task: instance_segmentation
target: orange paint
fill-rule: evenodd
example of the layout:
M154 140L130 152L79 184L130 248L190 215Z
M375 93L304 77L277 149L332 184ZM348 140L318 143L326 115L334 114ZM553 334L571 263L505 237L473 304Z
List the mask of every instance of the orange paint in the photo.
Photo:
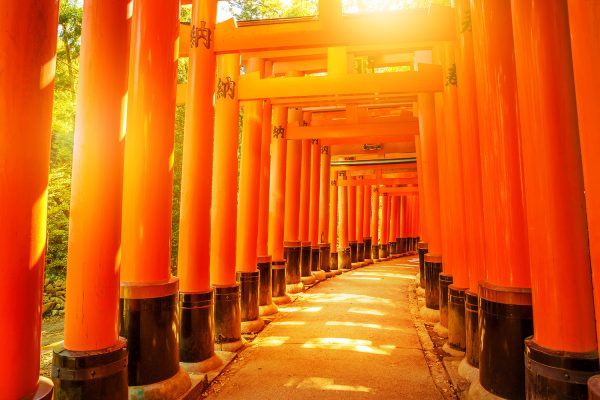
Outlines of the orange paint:
M287 128L287 120L288 112L287 108L278 106L272 108L273 120L271 147L270 174L269 200L268 241L268 251L272 256L274 261L283 261L284 224L284 220L286 177L286 158L287 146L285 136Z
M268 243L269 213L269 197L270 175L270 164L271 158L270 149L272 129L272 105L270 100L265 100L263 104L262 129L261 134L261 151L260 174L260 193L258 219L257 255L261 257L269 255ZM271 76L272 70L272 62L265 62L264 67L264 77Z
M179 278L180 291L186 293L198 293L210 290L210 241L211 229L210 212L212 197L212 176L214 125L214 111L213 98L215 84L214 80L216 65L213 41L208 48L200 44L190 48L188 87L184 132L179 233L178 264L177 274ZM196 1L192 9L192 23L198 27L204 21L209 29L214 31L217 9L217 1Z
M356 220L355 224L356 234L356 239L359 243L363 243L363 237L364 203L364 185L358 185L356 188Z
M341 214L340 219L340 223L339 230L340 234L339 241L340 250L343 251L349 247L349 220L348 216L349 212L348 199L348 193L349 187L345 186L341 186L339 189L339 209ZM346 179L345 175L343 179Z
M121 264L121 235L125 125L129 67L130 47L129 41L122 38L129 37L131 22L127 15L129 0L109 4L101 1L86 1L84 5L74 147L67 268L67 288L68 294L65 318L65 348L75 351L85 351L105 349L118 343L119 271ZM94 266L92 274L90 267Z
M471 28L463 29L471 17L470 4L471 0L458 0L456 10L458 43L456 57L458 102L461 138L464 192L466 259L469 275L469 288L471 292L478 293L478 286L480 281L485 278L484 235L482 185L477 102L477 96L475 84L475 68L473 50L473 36Z
M372 185L364 185L364 198L363 205L364 203L363 222L363 237L371 237L370 229L371 221L371 201ZM371 258L370 254L365 258Z
M2 128L0 137L0 249L3 278L0 284L1 291L0 312L4 321L3 338L5 342L0 369L3 377L2 396L12 399L27 398L36 391L39 375L39 365L41 333L41 312L46 242L46 212L54 79L58 14L58 0L28 1L18 2L3 2L0 14L0 118ZM118 278L106 282L117 292ZM117 297L113 297L113 310L118 304Z
M600 53L598 37L600 37L600 2L593 0L568 0L572 54L575 82L580 143L582 155L590 251L594 292L597 332L600 332L600 275L600 172L597 162L597 151L600 147L600 119L598 113L598 100L597 96L600 89Z
M263 101L242 102L241 106L244 108L243 121L242 142L239 184L237 226L236 255L236 271L253 272L257 270L257 251L258 229L260 185L260 175L255 172L260 169L261 157L261 150L263 106ZM262 73L264 61L253 58L248 61L246 69L247 73L257 72Z
M390 196L386 193L382 193L382 207L381 230L381 235L380 244L387 244L389 241L389 228L390 220L389 222L390 214L389 216Z
M176 46L179 35L179 2L173 0L162 2L134 2L133 8L127 117L127 131L125 141L124 179L123 188L122 257L121 282L164 282L169 281L171 240L174 134L177 68Z
M482 163L483 203L487 280L496 285L530 288L529 255L526 226L525 203L522 182L522 168L518 109L510 3L504 0L474 0L471 19L473 26L473 35L479 120L480 144Z
M398 222L398 226L397 237L403 238L407 237L408 228L409 212L409 204L407 196L399 196Z
M439 188L438 153L436 134L436 124L434 96L431 94L418 94L419 107L418 109L422 159L421 157L422 173L423 177L422 182L424 196L426 199L425 208L427 228L426 226L428 249L429 254L441 256L442 252L441 233L440 201Z
M357 241L356 232L356 198L357 200L356 191L357 193L356 186L350 186L347 191L348 191L347 199L348 219L348 241ZM356 177L349 177L350 180L356 180Z
M228 82L238 83L240 65L240 54L217 55L217 87L215 95L215 134L213 160L213 182L211 216L210 268L211 286L216 287L224 287L236 285L235 269L236 263L236 225L237 203L238 154L239 106L236 86L227 90L217 90Z
M415 136L415 146L416 150L418 182L419 198L419 232L420 240L426 243L427 241L428 234L426 230L427 228L427 223L425 222L427 217L427 213L425 212L426 204L426 197L424 188L425 182L424 184L423 171L422 160L421 141L419 136Z
M379 199L378 186L374 186L371 193L371 228L370 233L371 231L372 245L379 245Z
M512 1L512 15L517 72L521 130L528 133L521 136L532 281L532 300L534 316L534 339L537 344L550 349L572 352L595 352L597 348L595 327L583 178L578 132L577 114L569 38L569 26L567 0L557 0L550 2ZM531 63L532 56L537 62Z
M285 241L297 241L301 240L299 227L301 209L301 174L303 143L298 140L287 140L286 172L285 183L285 205L284 238ZM302 119L302 111L299 109L288 109L288 126L301 124ZM309 216L307 211L306 216ZM306 235L308 234L306 229Z
M307 139L301 140L301 170L300 179L295 184L300 186L299 224L299 241L306 242L310 240L309 231L310 207L311 195L310 197L311 175L311 140Z
M321 153L321 146L317 140L311 142L311 153L310 184L310 203L309 238L314 248L320 243L319 236L319 197L320 193Z
M335 253L335 241L330 240L335 236L336 240L338 235L332 235L330 229L332 224L334 228L333 233L337 227L337 188L330 182L337 179L337 173L333 173L335 179L331 179L331 172L330 163L331 159L329 146L322 146L320 154L321 159L320 164L320 188L319 211L319 216L318 237L319 243L330 243ZM336 213L336 218L330 222L332 213ZM335 208L333 205L335 202Z
M397 232L399 216L398 208L399 208L399 196L391 196L390 199L390 210L389 219L388 223L390 228L389 227L388 243L395 242L397 237Z

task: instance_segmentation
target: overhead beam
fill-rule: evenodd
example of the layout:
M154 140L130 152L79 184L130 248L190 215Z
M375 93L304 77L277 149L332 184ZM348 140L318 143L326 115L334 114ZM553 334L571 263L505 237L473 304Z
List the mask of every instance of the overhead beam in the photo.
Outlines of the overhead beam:
M405 172L413 172L413 170L416 170L416 163L408 163L406 164L391 164L387 165L367 166L331 166L332 171L339 171L337 172L346 171L371 171L370 174L371 174L375 173L380 170L385 174L385 170L389 170L391 169L398 170L402 170ZM368 174L370 173L365 172L364 174Z
M374 144L397 143L408 143L412 140L414 147L414 136L411 138L409 134L403 135L391 135L387 136L369 135L365 135L363 131L362 136L350 137L327 138L321 139L321 144L324 145L332 146L350 144L360 145L365 144Z
M390 179L384 178L379 179L363 179L341 180L338 182L338 186L350 186L373 185L401 185L416 184L418 183L416 178L410 178L404 179L398 178Z
M392 136L400 140L395 141L410 140L414 140L414 136L419 134L419 126L418 121L399 121L395 122L362 123L326 126L288 126L287 139L307 139L358 138L370 140L371 137ZM371 142L362 142L366 144Z
M406 142L399 143L377 143L382 148L369 150L363 146L365 144L347 144L331 146L330 154L333 156L339 156L344 155L348 156L359 155L379 155L389 153L401 153L414 152L414 143Z
M410 194L414 193L418 194L418 186L406 186L404 187L383 187L379 188L379 194L387 193L391 195L397 195Z

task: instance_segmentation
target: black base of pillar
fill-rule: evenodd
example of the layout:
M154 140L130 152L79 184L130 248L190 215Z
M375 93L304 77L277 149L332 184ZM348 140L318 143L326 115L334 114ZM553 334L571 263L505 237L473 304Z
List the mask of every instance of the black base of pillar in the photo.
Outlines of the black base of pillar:
M478 368L479 366L480 340L478 333L478 296L474 293L470 291L465 291L465 332L466 338L465 342L466 346L465 357L468 363L472 366Z
M312 272L316 272L321 270L320 266L320 248L317 246L311 248L311 270Z
M300 253L301 277L308 277L313 275L311 273L312 269L312 257L311 242L302 242L301 247ZM289 266L289 260L288 263Z
M419 239L420 238L416 237L414 238L413 239L412 248L412 252L415 253L416 253L418 249L417 249L419 241Z
M272 271L271 256L263 256L257 258L257 268L260 273L259 292L259 306L263 306L272 304Z
M120 336L127 338L128 358L128 380L129 386L145 386L169 379L179 372L179 360L178 283L178 278L172 278L168 283L153 285L141 285L125 283L121 283L120 314Z
M300 242L284 242L284 257L286 261L286 284L297 284L301 282L301 249ZM310 268L309 270L306 276L310 276ZM310 247L308 249L310 252Z
M465 318L465 296L466 288L460 288L453 285L448 286L448 345L457 350L465 351L466 347Z
M378 260L380 255L380 252L379 245L373 245L372 248L372 254L371 258L374 260Z
M424 259L425 263L424 270L425 268L425 293L426 307L435 310L440 310L439 298L440 300L440 283L439 276L442 271L442 260L441 256L429 254L426 254Z
M282 297L286 296L286 261L272 261L272 297Z
M54 399L59 400L104 400L108 399L121 400L128 400L128 373L127 369L128 359L127 343L126 339L121 337L115 346L103 350L93 351L69 351L62 347L54 349L52 365L52 379L54 383Z
M249 321L256 321L259 317L259 290L260 274L258 271L254 272L244 272L238 271L236 274L236 280L239 285L240 291L240 316L242 322Z
M214 309L213 290L200 293L179 293L180 311L180 340L179 345L180 361L187 363L198 363L209 359L214 356L214 329L213 324L214 318L213 311Z
M479 364L480 372L480 382L484 389L498 396L509 399L525 399L525 385L524 340L533 333L531 297L531 290L523 288L501 287L493 285L488 282L482 282L480 286L479 313L479 330L481 337L481 348Z
M352 248L348 247L346 249L342 248L338 249L338 263L339 269L346 270L350 270L352 261L351 260L351 249Z
M349 243L350 253L350 257L351 263L355 263L358 262L358 243L355 241L350 241Z
M326 272L330 272L331 270L331 247L329 243L323 243L319 245L319 250L320 254L319 256L320 264L319 269L320 269Z
M234 351L241 347L241 318L240 295L240 286L238 284L228 287L215 287L214 331L215 343L221 350L227 350Z
M587 381L595 374L599 373L598 362L598 352L582 353L572 353L547 349L537 344L531 337L525 340L526 395L528 400L557 399L586 399L588 392Z
M387 244L382 244L380 245L379 258L384 258L384 259L389 257L389 245Z
M448 328L448 316L449 294L449 287L453 282L453 276L449 274L445 273L439 273L439 283L440 287L439 291L440 297L439 301L440 319L440 323L443 327Z
M398 257L397 247L397 243L395 242L389 242L388 245L388 251L390 256Z
M365 246L364 242L359 242L357 245L357 258L358 262L363 262L365 259Z
M333 271L337 271L339 268L338 262L338 258L339 256L337 251L335 252L330 252L330 270Z
M425 255L428 251L428 244L425 242L422 242L418 243L419 264L420 270L420 287L425 288L426 283L425 282L425 260L424 262Z
M363 239L364 243L364 258L367 260L369 260L373 258L372 255L372 239L369 237L367 237Z

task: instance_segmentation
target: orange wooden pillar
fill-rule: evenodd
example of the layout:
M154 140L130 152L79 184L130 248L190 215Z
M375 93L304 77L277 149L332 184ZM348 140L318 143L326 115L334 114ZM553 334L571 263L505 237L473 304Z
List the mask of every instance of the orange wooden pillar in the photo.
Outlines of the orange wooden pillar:
M598 372L598 358L584 192L583 175L578 133L577 115L569 34L567 0L558 0L553 2L512 1L512 15L521 128L524 133L521 137L530 255L534 336L525 341L526 384L528 397L587 397L587 378ZM582 376L575 380L553 374L557 367L570 376ZM530 63L533 56L536 64Z
M241 332L246 333L257 333L264 327L264 322L259 316L259 298L260 274L257 268L257 249L260 182L260 175L255 172L260 169L261 155L263 104L262 100L242 102L241 106L244 107L242 139L238 202L236 253L236 279L240 288ZM258 72L262 77L264 68L264 61L252 57L247 63L246 68L247 73Z
M473 32L482 170L485 244L485 257L487 279L479 285L479 334L481 341L480 364L480 382L484 389L506 398L524 398L524 339L532 333L532 319L528 241L522 181L521 138L518 109L510 2L501 0L474 0L472 4L471 17Z
M351 269L352 258L349 237L349 200L348 191L349 187L347 185L339 186L339 208L338 208L340 215L339 229L340 235L339 239L338 256L339 268L343 270L347 270ZM339 177L345 181L347 181L347 172L343 171L339 173Z
M371 210L372 204L371 200L372 186L370 185L364 185L364 195L363 230L363 239L365 246L364 256L365 260L369 264L373 262L372 255L372 240L370 227L371 223Z
M217 65L215 99L215 125L212 179L211 223L210 268L211 285L215 290L215 342L221 350L234 351L243 345L241 338L240 287L236 280L236 217L237 211L238 141L239 105L237 87L240 65L240 54L217 55Z
M319 268L324 271L329 277L333 274L331 266L332 254L335 253L336 268L337 266L337 253L336 248L332 253L331 243L329 236L330 210L330 201L334 201L330 191L331 184L330 180L331 176L331 172L330 163L331 159L329 146L320 146L320 150L317 156L320 157L319 200L318 211L317 241L320 251L320 264ZM334 224L337 225L337 218Z
M301 160L300 177L299 181L295 182L295 185L299 185L300 189L299 222L299 239L301 243L300 267L301 281L306 285L310 285L315 283L316 279L312 274L311 265L312 267L312 244L310 240L309 229L310 218L311 186L311 156L312 152L310 139L304 139L300 141L301 143ZM301 110L297 109L295 119L300 118L299 124L308 125L309 122L304 120L304 114Z
M468 269L469 281L468 289L465 293L465 341L466 351L465 358L469 365L478 368L480 346L478 332L478 298L479 282L485 278L484 234L481 159L480 155L477 98L475 83L475 70L473 50L473 37L471 25L471 19L470 0L459 0L456 7L458 44L456 58L457 81L461 83L457 85L461 136L464 194L466 254L466 264Z
M309 224L309 238L311 242L311 270L316 279L320 281L327 278L325 271L321 269L321 256L319 236L319 213L320 191L321 157L321 146L318 139L313 139L311 142L311 158L310 175L310 201ZM304 113L304 125L310 125L311 113Z
M286 157L285 198L284 243L284 256L287 263L286 276L287 292L293 293L297 293L303 290L303 283L301 279L301 244L300 235L305 233L300 231L300 227L304 227L304 223L300 224L300 222L305 220L301 218L302 196L301 180L302 158L303 142L298 140L287 140L287 153ZM291 107L288 111L288 125L299 126L302 120L302 113L301 109Z
M288 111L286 107L277 106L272 108L273 125L272 130L270 169L268 224L268 251L272 256L272 292L273 302L278 305L287 303L291 301L286 292L286 260L284 256L284 229L286 190L286 165L287 141L286 136Z
M597 39L600 35L600 1L577 1L569 0L568 5L570 33L578 116L580 145L582 155L585 190L590 255L591 260L596 321L596 333L600 332L600 181L600 172L598 168L596 151L600 146L600 118L598 114L597 99L597 94L600 89L600 77L597 72L600 67L600 52L598 48L599 43ZM596 399L600 397L600 387L598 378L590 379L590 398Z
M390 199L388 194L389 193L385 192L381 194L382 200L382 208L381 227L380 250L380 259L387 260L390 256L388 239L389 233L389 213Z
M358 244L356 236L356 198L357 200L356 191L356 177L351 176L347 179L351 181L351 185L347 187L348 197L347 195L348 221L348 245L350 248L350 258L352 264L356 264L358 261ZM345 173L348 174L349 171Z
M426 308L439 311L439 276L442 271L442 252L439 177L435 103L433 94L418 94L418 112L421 148L422 157L421 161L423 180L423 192L426 199L424 214L426 214L427 252L424 256L425 290Z
M276 313L278 309L274 303L272 297L273 289L272 280L273 282L272 263L273 259L268 247L269 223L269 197L270 175L272 124L272 105L270 100L263 101L263 110L261 132L260 177L258 220L257 249L257 267L260 273L259 310L259 315L264 316L271 315ZM264 77L272 77L272 62L266 61L264 64Z
M192 8L192 29L198 40L190 42L189 71L184 133L179 233L178 264L180 317L180 361L184 363L193 363L196 370L212 369L218 359L215 355L213 326L214 314L214 292L210 285L210 246L211 228L210 213L212 193L212 176L214 125L214 109L213 102L216 62L213 37L217 10L217 1L196 1Z
M331 171L330 164L330 146L327 149L327 157L322 159L321 169L325 168L329 170L330 178L326 181L329 186L327 190L329 190L329 204L327 205L329 208L328 239L330 246L330 270L337 274L341 273L338 262L339 253L338 252L338 196L338 172L335 170Z
M48 1L4 2L0 14L0 131L0 251L2 257L3 280L0 284L0 312L4 321L3 335L5 342L0 369L2 376L2 396L12 399L52 399L52 382L39 376L42 308L46 243L47 195L55 66L58 13L58 1ZM117 330L112 330L112 344L118 343ZM111 317L116 317L116 297L109 308L115 311ZM115 279L106 283L109 288L116 289Z
M127 133L125 140L125 160L124 165L121 287L121 334L128 339L129 359L129 385L143 387L164 381L177 383L180 393L173 393L171 399L185 392L191 384L189 378L179 366L179 325L177 315L179 280L171 275L170 263L171 219L174 137L177 64L177 42L179 35L179 2L175 0L162 2L135 2L133 8L128 99Z
M424 187L425 187L422 158L421 140L419 136L415 136L415 144L417 163L417 171L419 194L419 218L420 222L419 227L419 239L417 244L417 248L419 259L419 265L420 269L419 276L419 286L425 291L425 256L428 252L428 246L427 239L428 235L427 230L427 218L428 216L426 212L427 200Z
M379 196L379 186L375 184L372 188L371 199L371 223L370 227L372 248L372 258L375 262L380 259L380 255L379 234L379 211L380 207Z
M399 209L400 203L399 201L400 197L392 194L388 197L390 197L390 206L389 221L387 222L389 225L389 232L387 240L389 245L390 256L396 257L398 256L397 239L397 232L399 217Z
M363 263L365 259L365 248L363 234L364 206L364 186L362 183L363 178L361 175L357 181L358 185L356 187L356 220L355 224L357 245L357 260L359 263Z
M398 212L398 226L397 230L396 239L397 252L402 255L407 253L407 237L409 214L409 207L408 196L398 196L399 203Z

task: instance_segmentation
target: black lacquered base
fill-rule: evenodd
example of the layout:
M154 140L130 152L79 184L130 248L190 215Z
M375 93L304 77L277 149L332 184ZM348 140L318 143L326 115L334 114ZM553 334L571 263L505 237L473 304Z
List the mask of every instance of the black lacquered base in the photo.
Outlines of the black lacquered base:
M339 268L343 270L350 270L351 268L351 249L352 248L348 247L344 249L342 248L338 249L338 256Z
M128 380L129 386L141 386L153 384L173 377L179 370L179 331L178 308L179 297L177 280L172 282L153 286L132 286L121 283L120 316L120 336L125 337L129 354L128 369ZM137 294L143 294L147 288L164 290L164 293L170 293L161 297L139 298Z
M286 296L286 261L277 260L279 261L272 261L272 297L281 297Z
M284 257L286 261L286 284L296 284L301 282L301 248L299 242L284 242ZM310 276L310 270L309 268L307 276ZM310 246L307 250L310 251Z
M441 256L433 255L429 253L425 255L425 293L426 307L435 310L440 310L439 298L440 300L439 276L442 271L442 261Z
M272 304L272 273L271 256L264 256L257 259L257 268L259 272L260 279L259 284L259 306L269 305Z
M319 245L319 250L320 254L319 256L320 264L319 268L324 271L326 272L330 272L331 270L331 248L330 244L326 243L323 243Z
M397 239L396 237L396 252L400 255L402 255L406 253L406 242L405 238L398 237Z
M336 271L339 269L338 260L339 256L337 251L335 252L331 252L330 255L330 270L332 271Z
M599 373L598 362L598 352L582 353L572 353L548 349L537 344L532 338L527 338L525 342L526 398L531 400L554 399L587 399L588 391L587 381L594 375Z
M258 271L254 272L244 272L238 271L236 274L236 280L239 285L240 295L240 313L241 321L253 321L259 319L259 287L260 275Z
M425 288L426 283L425 282L425 276L426 278L425 269L425 256L428 252L428 244L425 242L421 242L419 243L418 244L419 264L420 270L420 287Z
M221 346L241 341L241 318L240 295L240 285L236 285L228 287L215 287L214 331L215 343Z
M359 242L357 245L357 261L359 262L363 262L365 259L365 247L364 242Z
M472 366L478 368L479 366L480 340L478 333L478 296L470 291L465 291L465 345L466 343L465 357L468 363Z
M320 248L317 246L311 248L311 270L312 272L316 272L321 270L320 266Z
M439 283L440 287L439 289L440 297L439 301L440 319L440 324L444 327L448 328L448 308L449 294L448 287L453 283L453 279L452 275L445 273L439 273Z
M369 237L363 239L364 245L364 258L367 259L373 259L372 254L372 239Z
M127 342L125 338L120 338L118 343L114 346L103 350L83 352L66 350L62 346L54 350L52 365L52 379L54 383L54 400L104 400L108 399L115 400L128 400L128 380L127 365L128 361Z
M380 255L380 250L379 245L373 245L372 248L372 254L371 258L374 260L378 260Z
M180 313L180 340L179 344L180 362L195 363L210 359L214 354L214 333L213 328L214 314L213 316L214 307L213 290L201 293L179 293Z
M393 242L389 242L388 245L388 251L390 256L398 257L397 247L397 243L395 241Z
M465 296L466 288L461 288L451 284L448 288L448 344L454 349L462 351L465 351L466 347L465 318Z
M479 312L479 330L481 337L481 348L479 364L481 385L488 391L495 395L509 399L525 399L525 385L524 340L533 333L531 294L531 289L503 287L493 285L483 281L480 285Z
M387 244L382 244L380 245L379 258L388 258L389 256L389 245Z
M350 257L351 263L355 263L358 262L358 243L355 241L350 241L349 243L350 253Z
M307 277L311 276L312 266L312 252L310 242L306 243L303 243L301 247L300 263L301 267L301 277ZM285 257L285 251L284 254Z

